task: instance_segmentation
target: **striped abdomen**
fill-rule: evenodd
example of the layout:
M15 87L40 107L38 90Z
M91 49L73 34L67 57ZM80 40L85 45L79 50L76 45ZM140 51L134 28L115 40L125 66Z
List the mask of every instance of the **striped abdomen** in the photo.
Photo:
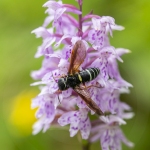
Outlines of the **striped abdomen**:
M82 83L90 81L96 78L98 75L100 71L98 68L89 68L84 70L80 72L79 73L80 77L81 75L82 81L81 80Z

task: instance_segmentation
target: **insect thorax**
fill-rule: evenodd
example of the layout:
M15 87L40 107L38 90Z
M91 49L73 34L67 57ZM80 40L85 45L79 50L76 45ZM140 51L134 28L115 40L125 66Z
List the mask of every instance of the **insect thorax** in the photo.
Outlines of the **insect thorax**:
M80 74L76 73L78 74L70 75L69 75L65 77L60 78L58 81L58 85L59 89L63 91L63 90L67 90L69 87L74 88L82 82L80 81L78 75Z

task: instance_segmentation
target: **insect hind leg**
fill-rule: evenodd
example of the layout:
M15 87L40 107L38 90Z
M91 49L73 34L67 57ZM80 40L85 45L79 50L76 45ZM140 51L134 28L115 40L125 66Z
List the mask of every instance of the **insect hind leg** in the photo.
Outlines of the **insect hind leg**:
M91 85L86 87L87 88L95 87L98 88L103 88L103 86Z
M81 90L88 89L92 87L101 88L105 87L103 86L99 85L101 86L95 85L86 86L84 82L82 85L76 87L76 88Z

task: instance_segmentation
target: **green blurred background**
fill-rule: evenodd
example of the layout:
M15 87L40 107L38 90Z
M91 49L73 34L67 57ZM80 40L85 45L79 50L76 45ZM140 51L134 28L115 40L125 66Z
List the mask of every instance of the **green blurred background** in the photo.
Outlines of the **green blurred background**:
M0 83L0 150L43 150L58 149L65 150L70 149L74 150L81 149L77 137L71 138L70 139L68 130L50 128L45 134L41 133L35 136L31 135L31 126L35 120L34 115L35 110L33 111L30 110L30 99L36 95L39 92L37 87L31 87L29 86L33 81L30 76L31 70L35 70L40 68L42 59L34 59L34 55L38 46L41 44L41 39L36 39L35 35L31 35L30 32L42 24L46 16L44 13L45 9L41 6L47 1L43 0L28 0L24 1L16 0L12 1L8 0L1 0L0 4ZM150 49L149 51L150 43L150 1L146 0L95 0L91 1L84 0L84 14L93 9L95 14L114 17L117 24L124 26L125 30L121 32L115 31L111 40L112 45L116 47L121 47L129 49L133 52L123 56L124 64L119 63L121 75L135 87L131 89L131 94L121 96L122 100L130 104L135 113L135 117L128 121L126 126L122 126L124 132L128 139L135 143L133 150L150 150L150 96L149 92L150 88L150 71L148 66L150 66ZM91 146L91 150L100 150L99 141ZM65 3L69 2L75 4L75 0L64 0ZM123 145L123 150L130 149Z

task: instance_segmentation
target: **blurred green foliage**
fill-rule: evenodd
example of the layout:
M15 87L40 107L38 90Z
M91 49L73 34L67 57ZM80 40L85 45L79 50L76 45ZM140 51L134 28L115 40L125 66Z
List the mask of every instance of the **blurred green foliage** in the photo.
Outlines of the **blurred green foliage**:
M35 36L30 34L31 31L42 24L46 15L44 13L45 9L41 6L47 1L41 0L38 1L34 0L32 1L28 0L24 1L16 0L12 1L8 0L1 0L0 3L0 48L1 52L0 59L1 64L0 73L0 87L1 91L0 98L1 105L0 106L0 149L5 150L40 150L59 149L63 150L70 149L80 149L80 144L78 143L77 136L73 138L69 138L69 133L66 129L62 130L53 128L44 134L41 133L35 136L31 135L25 136L15 134L11 131L16 131L15 127L10 125L8 119L11 112L11 106L13 98L24 90L34 90L38 91L37 87L34 88L29 86L33 81L30 76L31 70L35 70L40 68L42 59L34 59L34 55L36 51L37 46L41 44L41 39L35 39ZM150 72L149 68L150 62L150 23L149 19L150 7L150 1L144 0L97 0L91 1L84 0L84 15L94 9L94 13L103 16L111 16L115 18L117 24L124 26L125 30L121 32L118 31L114 32L111 42L113 46L126 48L132 50L130 54L123 56L124 64L119 63L121 74L125 80L133 84L134 88L131 89L131 93L128 95L122 95L121 99L131 105L136 116L131 120L127 121L127 125L122 127L126 136L135 143L135 147L132 149L139 150L146 150L150 149L149 139L150 137L150 91ZM100 149L99 142L92 145L92 150L96 150ZM76 4L75 0L64 0L65 3L72 3ZM123 147L123 150L127 150L127 147Z

